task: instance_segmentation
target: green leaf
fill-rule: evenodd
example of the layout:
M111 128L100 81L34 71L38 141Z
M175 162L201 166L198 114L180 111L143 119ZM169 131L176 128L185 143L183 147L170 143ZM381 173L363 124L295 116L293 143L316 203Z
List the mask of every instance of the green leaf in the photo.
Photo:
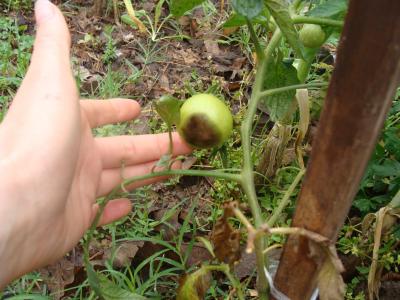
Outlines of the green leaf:
M172 159L172 155L170 154L164 154L166 155L162 155L158 162L157 162L155 166L159 168L161 168L165 169L169 167Z
M400 162L394 161L395 160L386 159L382 165L374 165L372 168L376 176L384 177L399 176L400 176Z
M167 95L162 97L157 101L155 103L155 108L157 112L167 125L170 127L173 125L178 125L180 121L180 109L183 104L183 101L181 101L171 96Z
M297 76L297 69L290 63L285 63L280 61L276 62L272 60L267 67L266 75L264 83L264 90L273 89L292 85L299 84L299 80ZM259 109L268 112L272 121L279 121L284 122L288 112L295 98L296 90L292 90L269 96L261 101Z
M235 13L224 23L223 27L225 28L234 27L238 27L242 26L247 25L246 17L243 16ZM256 17L252 19L252 23L255 24L260 24L264 25L268 24L268 17L263 14L261 14Z
M145 300L148 299L144 297L133 293L120 287L111 281L105 276L98 273L98 277L102 294L102 298L105 300Z
M259 15L260 15L264 8L264 5L263 0L232 0L232 6L234 9L238 14L251 20Z
M206 0L172 0L170 5L170 9L172 14L177 17L183 16L186 12L194 8Z
M306 15L314 17L326 18L343 19L347 10L348 6L348 1L346 0L332 0L324 2L322 4L318 5L308 12L307 11Z
M298 34L293 24L292 20L290 16L288 5L285 1L277 0L265 0L265 3L268 9L281 31L284 36L290 45L300 58L303 58L303 54L304 48L299 39Z
M85 261L86 270L89 284L92 289L96 294L96 295L101 296L102 292L100 286L99 278L98 277L96 272L93 267L90 263Z

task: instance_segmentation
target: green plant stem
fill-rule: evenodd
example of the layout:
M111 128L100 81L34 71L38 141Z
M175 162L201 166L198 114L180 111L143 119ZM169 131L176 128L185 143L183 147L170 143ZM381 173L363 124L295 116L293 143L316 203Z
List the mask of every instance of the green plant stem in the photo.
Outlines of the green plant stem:
M306 80L311 68L313 60L303 59L301 59L298 68L298 78L300 82L300 83L304 83Z
M273 214L267 223L269 227L273 227L284 209L285 209L289 202L291 194L292 195L294 191L294 190L299 183L301 179L302 179L304 175L306 170L305 169L301 169L294 180L291 184L287 191L285 193L277 208L275 210Z
M261 59L257 72L252 94L248 107L247 113L241 128L243 158L242 179L242 187L248 199L248 202L254 219L255 225L257 229L262 225L263 221L261 213L261 209L259 205L255 189L254 178L251 144L251 139L252 127L257 108L258 101L260 97L259 96L263 88L263 82L266 69L266 59ZM263 254L264 246L264 238L257 238L255 241L255 247L258 278L257 287L259 294L259 299L268 299L268 291L269 287L267 278L265 277L264 268L267 263Z
M241 283L237 280L233 274L231 273L229 265L225 264L221 264L223 265L209 265L203 266L204 269L208 271L217 271L225 273L225 274L231 282L234 287L235 287L237 295L240 300L244 300L245 299L243 291L241 287Z
M336 20L325 18L312 17L295 15L296 16L292 16L292 20L294 24L304 24L302 23L309 24L326 25L338 27L342 27L344 26L344 22L340 20Z
M102 199L99 204L99 209L93 222L92 223L88 233L87 240L90 240L92 236L92 231L94 231L98 225L101 215L106 204L112 199L119 193L123 191L123 187L131 184L135 182L150 179L157 177L172 176L190 176L207 177L211 177L233 181L240 183L242 183L242 176L239 174L227 173L218 171L196 170L182 170L179 169L175 170L168 170L150 173L145 175L132 177L127 179L122 182L122 184L116 187L109 193L107 197Z
M273 53L279 44L283 35L279 28L277 28L274 33L266 48L265 53L265 64L264 69L268 65L273 58Z
M258 38L253 25L249 19L247 17L246 19L247 23L251 38L255 46L255 49L259 60L263 60L265 58L264 54L265 55L262 49Z
M316 88L327 87L328 85L328 83L322 82L319 83L312 83L295 85L279 88L272 89L263 91L259 93L258 94L257 105L258 103L258 102L261 98L265 97L284 92L291 90L301 89L308 88Z

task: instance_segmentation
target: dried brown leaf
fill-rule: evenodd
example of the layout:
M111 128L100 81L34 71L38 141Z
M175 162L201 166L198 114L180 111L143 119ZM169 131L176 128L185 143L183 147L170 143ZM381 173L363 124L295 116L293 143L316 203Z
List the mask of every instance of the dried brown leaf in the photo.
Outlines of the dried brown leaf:
M211 240L214 246L214 251L217 258L222 262L232 265L240 259L240 231L233 228L228 219L233 216L232 210L227 204L225 207L223 216L217 220L216 224L215 224L211 234Z
M344 268L342 263L338 256L336 249L334 245L327 246L323 244L318 244L312 243L313 247L309 247L315 252L313 259L319 264L321 259L324 255L326 257L322 264L322 266L317 279L317 283L319 290L319 295L321 300L340 300L344 299L345 291L345 284L341 275L342 272L344 272Z
M74 282L75 276L75 265L73 261L70 256L66 256L54 264L40 270L39 271L43 280L52 294L55 300L61 299L64 294L64 288L68 285Z
M337 268L337 262L329 256L323 264L317 279L318 282L319 294L321 300L340 300L344 299L345 291L345 285L341 275L340 276L341 271Z
M212 56L219 56L221 53L221 51L218 44L217 40L205 40L204 43L207 53Z
M138 250L142 247L143 247L144 243L143 241L131 241L127 242L120 243L116 248L114 252L113 249L109 249L105 250L104 257L105 260L111 259L113 264L114 269L115 268L121 268L126 267L130 265Z

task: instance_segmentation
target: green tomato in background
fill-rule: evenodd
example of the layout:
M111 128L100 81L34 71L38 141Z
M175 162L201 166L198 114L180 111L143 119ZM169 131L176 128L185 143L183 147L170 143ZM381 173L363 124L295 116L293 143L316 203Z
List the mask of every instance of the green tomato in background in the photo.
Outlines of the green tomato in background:
M220 147L231 135L233 127L233 120L232 115L228 107L219 99L213 95L209 94L198 94L185 101L180 110L180 120L178 128L178 132L187 143L196 148L207 148Z
M305 47L312 48L317 48L321 46L325 41L326 39L326 35L324 31L322 30L321 26L313 24L305 24L301 30L300 29L299 36L301 41Z

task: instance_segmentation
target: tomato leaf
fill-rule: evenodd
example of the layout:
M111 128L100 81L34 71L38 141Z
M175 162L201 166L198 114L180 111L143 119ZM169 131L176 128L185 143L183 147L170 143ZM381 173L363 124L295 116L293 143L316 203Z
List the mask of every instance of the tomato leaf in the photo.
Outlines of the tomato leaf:
M183 16L186 12L194 8L206 0L172 0L170 4L170 6L171 14L177 17Z
M247 25L246 17L243 16L239 14L234 13L224 24L223 27L225 28L241 26ZM252 23L255 24L260 24L264 25L268 24L268 19L266 15L264 14L260 14L252 19Z
M211 233L211 241L214 247L214 252L218 260L231 266L240 260L241 253L240 248L240 240L241 236L239 230L233 228L228 219L234 215L231 208L228 203L224 208L224 214L219 218L215 224Z
M157 101L155 103L155 108L157 112L166 124L170 127L174 125L178 125L180 120L180 109L183 104L183 101L181 101L169 95L167 95L162 97Z
M300 58L304 58L303 57L304 46L300 43L299 39L298 34L293 24L286 1L276 0L266 0L265 3L268 9L281 31L284 36L290 45Z
M271 89L298 84L299 84L299 80L297 76L297 71L291 63L285 63L281 61L276 62L273 60L268 64L264 84L264 89ZM284 122L288 112L295 98L296 90L292 90L269 96L263 99L260 103L259 108L263 111L268 112L272 121L279 121Z
M263 0L232 0L232 5L234 9L238 14L251 20L259 15L260 15L264 8L264 4Z
M347 10L348 6L348 1L346 0L332 0L324 2L322 4L318 5L308 12L307 11L306 15L314 17L326 18L343 19Z
M204 266L192 274L186 275L180 280L180 284L178 290L177 296L176 300L199 300L204 299L204 297L211 284L211 280L212 278L210 273Z

